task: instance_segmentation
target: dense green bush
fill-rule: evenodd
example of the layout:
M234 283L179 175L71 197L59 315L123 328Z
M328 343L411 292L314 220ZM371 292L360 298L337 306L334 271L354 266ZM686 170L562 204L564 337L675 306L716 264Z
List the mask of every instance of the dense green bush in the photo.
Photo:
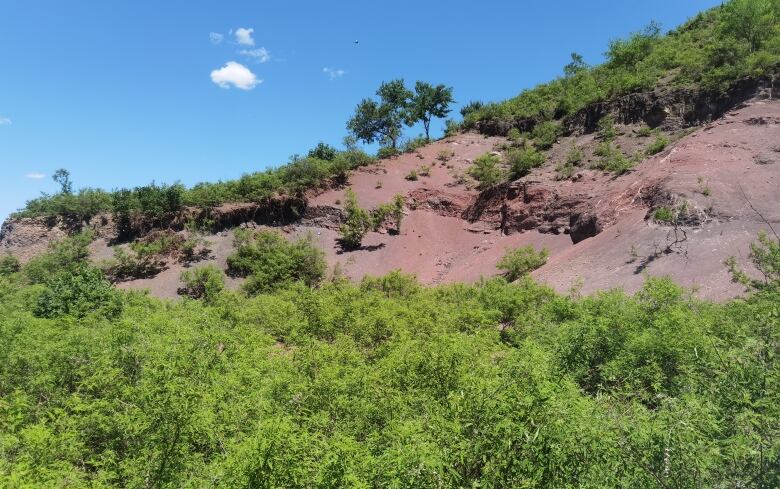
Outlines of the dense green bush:
M545 161L544 155L531 146L522 148L510 149L507 153L507 160L510 167L509 176L509 180L512 181L525 176L534 168L542 166Z
M338 150L332 146L322 142L319 142L315 148L311 149L308 153L308 157L310 158L328 161L332 161L336 158L338 154Z
M361 208L358 203L356 194L350 188L345 191L345 208L346 218L339 230L339 243L345 249L355 249L361 246L363 237L374 227L374 221L369 212Z
M90 232L85 232L50 242L47 252L34 257L25 266L22 272L29 283L39 284L47 282L51 277L63 272L73 271L82 266L87 260L89 256L89 246L94 239L94 234Z
M667 138L662 135L658 135L654 141L647 147L645 151L646 155L653 155L659 153L665 149L669 142Z
M179 294L195 299L202 299L209 303L214 302L220 293L224 290L225 286L224 273L220 269L213 265L206 265L193 269L183 271L179 279L183 282L183 286L178 291Z
M8 254L0 258L0 276L7 276L20 271L21 265L19 259L12 255Z
M310 287L316 286L324 277L326 266L323 252L314 245L312 236L308 235L289 241L277 231L261 231L235 230L235 251L227 260L229 274L236 276L247 277L244 288L249 294L266 293L299 281Z
M313 289L298 284L251 298L223 291L218 301L163 301L139 294L121 294L123 307L116 317L95 315L40 318L33 315L38 287L23 286L20 275L0 280L0 487L12 487L777 487L780 476L777 458L780 448L780 361L775 353L780 332L780 297L775 289L723 304L701 302L667 281L653 279L633 298L617 290L579 299L559 296L527 279L509 285L503 279L425 288L399 272L355 285L340 282Z
M534 142L534 146L539 149L544 150L551 148L557 140L559 134L560 128L558 124L551 121L544 121L535 126L531 134Z
M503 169L499 166L501 161L499 156L490 153L486 153L476 159L468 171L469 175L479 182L479 189L486 189L494 186L503 181L505 176Z
M594 168L621 175L629 170L633 167L634 162L630 159L618 148L614 146L608 141L604 141L598 145L593 154L602 157L593 164Z
M507 249L506 253L499 261L496 266L500 270L504 270L504 275L508 281L512 282L524 276L545 264L549 255L549 251L545 248L537 252L531 245L511 249Z
M99 314L111 317L118 315L121 311L122 304L117 292L106 278L101 270L90 266L83 265L72 270L62 271L46 282L45 288L38 297L33 313L38 317L55 318L68 315L74 317L81 318L89 314Z

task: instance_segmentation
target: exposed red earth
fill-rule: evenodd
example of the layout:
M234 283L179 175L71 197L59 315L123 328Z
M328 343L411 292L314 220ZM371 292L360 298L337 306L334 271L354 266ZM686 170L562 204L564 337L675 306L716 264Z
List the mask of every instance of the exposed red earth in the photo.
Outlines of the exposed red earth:
M643 161L621 176L587 168L597 141L594 134L576 134L562 138L548 153L548 164L519 180L485 192L478 191L466 174L474 159L487 152L503 152L507 139L466 133L434 142L414 152L378 162L353 172L347 185L354 190L362 207L371 208L391 200L396 193L406 196L407 208L399 236L382 231L369 233L360 249L343 253L336 241L346 186L309 196L306 214L298 221L279 228L291 237L310 232L325 252L331 269L337 266L352 280L397 269L414 274L425 284L475 280L500 273L495 266L507 248L526 245L549 248L550 260L532 275L562 292L573 287L586 294L618 286L634 292L648 276L667 276L685 286L694 288L699 297L720 300L740 294L743 288L732 283L723 262L732 254L746 267L748 247L760 231L780 230L780 101L752 100L709 124L690 131L666 131L678 139L660 153ZM25 259L43 250L49 240L66 234L64 230L41 219L8 220L0 240L1 247ZM153 278L121 282L121 288L147 288L160 297L176 297L182 265L174 262ZM211 250L210 258L197 264L214 263L223 268L232 249L232 230L205 236ZM571 179L557 180L555 168L573 143L582 148L586 158ZM651 217L654 208L684 206L688 217L677 229L657 223ZM113 232L109 216L93 226L100 238L92 245L94 260L111 256L108 241ZM650 141L637 135L638 126L619 126L618 144L627 153L645 148ZM216 210L226 215L240 215L254 204L228 204ZM429 175L410 180L405 176L430 166ZM441 152L452 153L446 162L438 158ZM251 219L240 226L261 227Z

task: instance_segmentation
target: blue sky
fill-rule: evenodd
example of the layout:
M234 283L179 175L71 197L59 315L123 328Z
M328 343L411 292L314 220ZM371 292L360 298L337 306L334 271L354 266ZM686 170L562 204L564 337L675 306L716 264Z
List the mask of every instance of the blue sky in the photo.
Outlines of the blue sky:
M417 79L453 86L458 106L473 99L498 101L558 75L572 51L580 52L591 65L601 61L609 39L622 37L655 20L669 30L697 12L721 3L715 0L587 1L422 2L418 1L370 2L137 0L130 2L39 0L0 1L0 220L38 194L57 190L49 176L60 166L70 170L76 187L113 188L179 180L185 184L231 178L285 162L292 153L304 153L321 140L338 146L346 133L345 122L360 99L373 94L380 81L404 77L410 85ZM443 122L437 121L432 126L438 135Z

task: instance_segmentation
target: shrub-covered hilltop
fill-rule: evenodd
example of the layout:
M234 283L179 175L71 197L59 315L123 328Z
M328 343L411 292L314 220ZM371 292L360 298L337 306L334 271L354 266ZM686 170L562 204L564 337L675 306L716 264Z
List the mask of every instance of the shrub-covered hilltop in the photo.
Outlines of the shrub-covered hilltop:
M703 13L664 35L658 24L651 23L642 31L627 38L611 41L605 54L607 62L594 67L588 66L579 54L573 52L571 62L564 67L564 76L523 92L515 98L503 102L484 104L475 101L462 109L465 128L505 127L517 126L521 129L539 122L565 118L593 103L613 99L633 92L654 90L660 87L674 87L711 90L715 92L725 89L737 79L775 73L780 67L780 0L733 0Z
M769 488L780 484L780 249L774 240L762 236L751 255L765 277L754 281L732 264L734 277L756 291L744 299L718 304L698 301L670 282L652 278L633 298L617 290L584 298L558 295L526 278L510 285L504 279L426 288L399 272L355 284L314 274L318 258L308 253L274 253L273 239L266 237L232 261L265 281L246 295L222 290L216 269L192 274L186 281L198 298L167 303L144 294L119 292L85 261L87 239L67 239L21 268L12 258L2 260L0 271L0 487L736 487Z

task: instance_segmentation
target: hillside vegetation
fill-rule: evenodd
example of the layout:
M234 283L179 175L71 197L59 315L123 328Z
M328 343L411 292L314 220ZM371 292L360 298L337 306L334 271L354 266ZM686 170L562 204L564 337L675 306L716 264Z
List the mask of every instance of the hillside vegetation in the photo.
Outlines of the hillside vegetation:
M321 144L283 166L229 181L192 186L156 184L110 191L74 188L67 170L54 174L61 191L29 201L16 217L60 216L80 224L100 214L110 214L117 229L115 243L90 231L47 235L35 253L21 254L42 236L34 225L0 256L0 488L341 488L780 488L780 239L773 229L773 187L780 163L778 102L764 101L676 146L706 147L708 152L680 152L650 179L631 181L633 163L656 153L655 165L674 140L649 127L621 128L611 116L603 117L587 146L558 142L561 119L594 102L660 86L718 90L741 77L771 74L780 60L780 0L731 0L663 36L657 26L610 44L606 64L590 68L575 54L563 77L502 103L468 105L462 127L471 129L491 120L514 126L505 139L473 133L422 148L429 135L403 143L401 128L447 115L451 88L418 82L411 92L400 79L382 84L375 99L362 99L348 125L354 139L383 144L379 155L409 154L378 164L349 140L345 151ZM282 196L309 201L311 208L333 212L296 228L244 220L207 235L198 225L171 226L190 207L208 208L235 202L261 202ZM561 269L576 268L643 285L634 295L617 288L584 296L580 278L563 294L529 277L551 263ZM729 275L743 298L708 302L666 278L651 278L660 262L695 277L706 258L706 281ZM678 247L691 199L711 204L710 194L724 199L722 219L733 228L689 228L691 240L706 235L712 239ZM357 262L376 275L402 261L429 270L430 283L441 284L438 268L468 282L424 287L416 277L397 270L382 276L349 275L344 269ZM153 277L168 265L175 301L121 288L123 280ZM631 214L603 233L598 213L585 214L587 200L614 200ZM677 202L675 187L643 196L639 182L657 183L686 172L697 193ZM745 256L722 261L763 228ZM128 231L139 218L154 222L143 237ZM520 121L532 118L534 129L521 133ZM544 168L548 181L516 182L535 179ZM615 257L595 255L592 248L610 251ZM540 241L508 241L533 235ZM724 171L708 181L712 167ZM730 185L739 182L742 201Z
M397 273L352 284L336 277L313 288L308 281L269 273L297 258L265 253L258 262L245 252L239 258L270 286L246 295L221 290L208 276L197 301L165 302L143 294L117 292L83 258L87 240L74 237L22 268L4 259L0 281L0 487L777 487L780 482L780 257L776 243L764 237L751 253L765 278L751 282L736 268L733 276L757 291L746 299L722 304L699 302L669 281L652 279L633 298L617 290L584 298L558 295L526 278L513 285L501 278L475 283L423 288L412 277Z
M503 102L483 104L478 102L471 103L461 111L464 116L463 127L473 128L486 121L504 121L512 125L525 120L548 121L571 115L590 104L615 98L632 92L653 90L662 87L677 87L720 91L737 79L773 73L780 65L780 0L732 0L699 15L677 28L663 35L659 25L651 22L645 29L626 38L611 41L605 54L606 62L594 67L588 66L579 54L573 52L571 62L564 67L564 76L524 91L516 97Z

